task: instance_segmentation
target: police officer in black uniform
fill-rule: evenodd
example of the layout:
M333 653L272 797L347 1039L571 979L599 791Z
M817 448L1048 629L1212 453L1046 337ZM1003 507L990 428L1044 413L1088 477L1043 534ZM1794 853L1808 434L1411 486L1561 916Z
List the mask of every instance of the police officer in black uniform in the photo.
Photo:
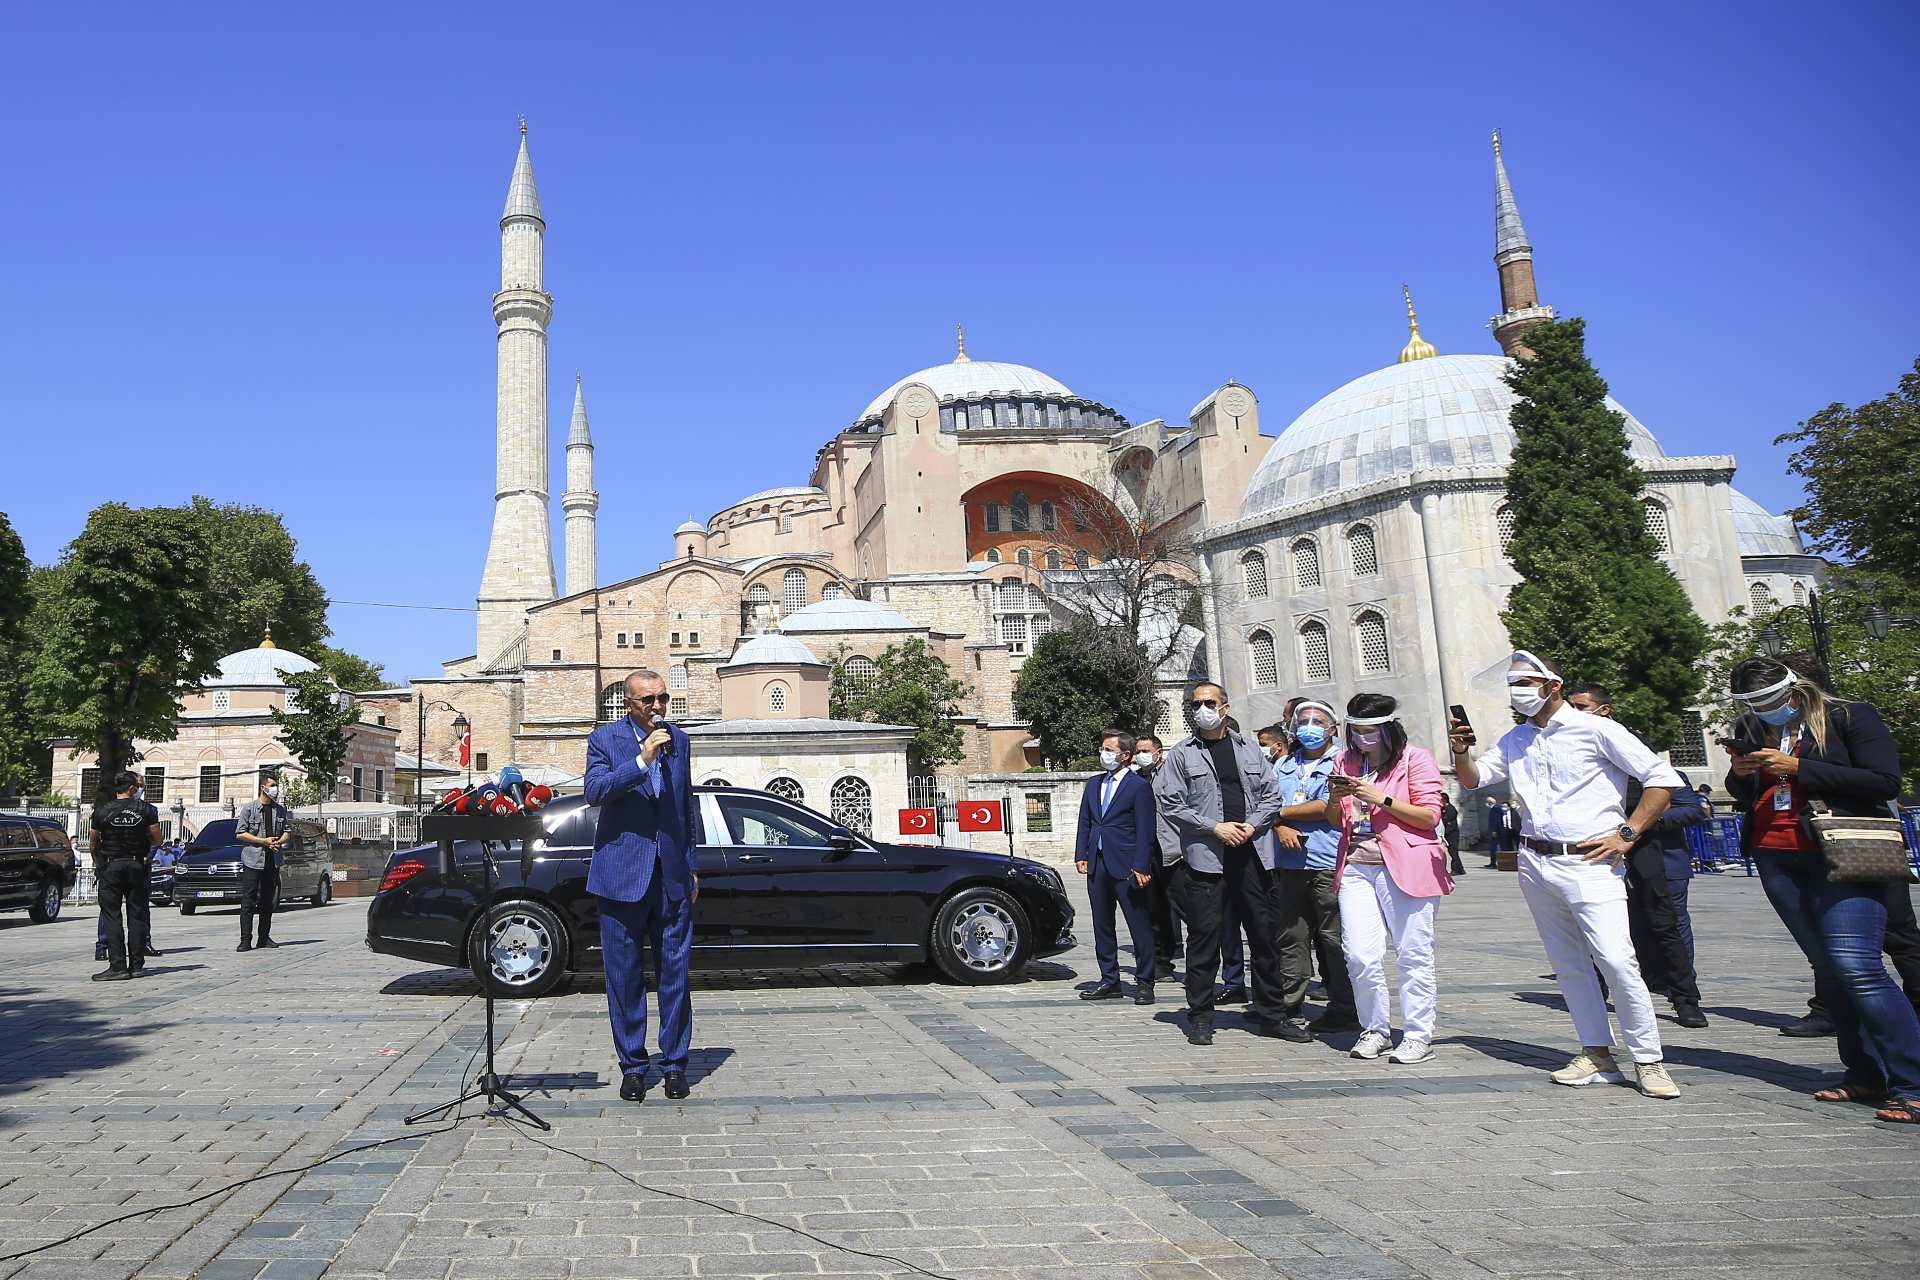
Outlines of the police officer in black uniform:
M92 814L90 849L96 861L99 908L107 923L107 943L110 967L92 976L94 981L127 980L142 973L149 932L149 858L162 838L158 810L143 799L138 776L123 770L114 778L115 798L97 807Z

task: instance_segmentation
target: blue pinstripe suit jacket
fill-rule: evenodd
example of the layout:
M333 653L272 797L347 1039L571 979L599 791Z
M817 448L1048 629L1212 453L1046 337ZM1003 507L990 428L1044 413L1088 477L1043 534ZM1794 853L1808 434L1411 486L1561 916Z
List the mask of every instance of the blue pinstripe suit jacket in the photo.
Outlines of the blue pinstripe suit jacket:
M589 735L585 790L588 802L601 808L587 884L588 892L615 901L642 902L655 875L661 875L665 901L671 906L687 897L693 881L696 826L687 735L676 726L668 726L674 744L661 765L661 793L656 795L650 772L638 764L641 736L631 716L598 727Z

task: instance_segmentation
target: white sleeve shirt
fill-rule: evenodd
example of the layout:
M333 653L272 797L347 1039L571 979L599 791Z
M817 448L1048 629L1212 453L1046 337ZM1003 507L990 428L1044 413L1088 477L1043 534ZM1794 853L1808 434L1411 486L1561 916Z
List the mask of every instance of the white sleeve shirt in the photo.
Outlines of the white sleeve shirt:
M1563 705L1542 729L1530 721L1514 727L1475 761L1482 786L1506 780L1521 812L1521 835L1547 841L1573 843L1610 834L1627 821L1624 802L1630 780L1638 780L1644 787L1679 788L1685 780L1627 728L1616 720Z

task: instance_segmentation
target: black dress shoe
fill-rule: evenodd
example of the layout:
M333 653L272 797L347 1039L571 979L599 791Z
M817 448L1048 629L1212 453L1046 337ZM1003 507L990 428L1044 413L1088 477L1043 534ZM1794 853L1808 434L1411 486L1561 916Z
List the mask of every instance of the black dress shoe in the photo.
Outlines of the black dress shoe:
M1212 1020L1209 1015L1197 1015L1189 1013L1185 1030L1186 1037L1192 1046L1211 1046L1214 1036Z
M1350 1014L1338 1016L1328 1014L1324 1014L1309 1024L1312 1031L1316 1034L1335 1032L1356 1031L1362 1028L1357 1016Z
M643 1102L646 1092L647 1081L644 1071L624 1075L620 1091L621 1100L635 1102Z
M1298 1043L1311 1043L1315 1035L1304 1023L1290 1019L1259 1022L1252 1029L1256 1035L1271 1038L1277 1038Z
M664 1079L664 1094L669 1099L678 1100L688 1098L690 1090L685 1072L666 1072Z
M1155 1004L1155 995L1152 985L1138 985L1134 997L1134 1004L1142 1006Z
M96 946L95 960L103 962L110 960L110 953L108 947L104 944L100 944Z
M1248 996L1245 986L1229 986L1216 996L1215 1005L1228 1004L1242 1004L1246 1003Z
M132 972L124 968L111 968L92 975L91 981L98 982L129 980L134 976Z
M1836 1029L1831 1019L1823 1013L1809 1013L1809 1014L1781 1028L1781 1035L1798 1038L1816 1038L1836 1035Z
M143 950L143 954L148 957L160 957L164 953L159 949L154 947L149 943Z
M1707 1027L1710 1023L1698 1004L1691 1001L1677 999L1672 1002L1676 1020L1679 1026L1698 1029Z
M243 939L236 948L236 952L248 952L254 949L253 943Z
M1079 993L1079 998L1084 1001L1100 1001L1120 998L1122 994L1121 988L1116 984L1101 983L1093 988Z
M260 948L277 948L281 945L270 938L261 938L256 945Z

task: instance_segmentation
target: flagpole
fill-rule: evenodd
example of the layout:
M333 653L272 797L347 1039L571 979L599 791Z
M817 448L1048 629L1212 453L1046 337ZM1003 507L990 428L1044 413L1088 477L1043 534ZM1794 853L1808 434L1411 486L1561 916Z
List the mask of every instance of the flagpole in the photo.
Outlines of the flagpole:
M1011 859L1015 856L1014 845L1014 838L1011 819L1011 795L1010 793L1002 799L1002 817L1007 836L1009 858Z

